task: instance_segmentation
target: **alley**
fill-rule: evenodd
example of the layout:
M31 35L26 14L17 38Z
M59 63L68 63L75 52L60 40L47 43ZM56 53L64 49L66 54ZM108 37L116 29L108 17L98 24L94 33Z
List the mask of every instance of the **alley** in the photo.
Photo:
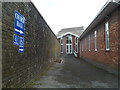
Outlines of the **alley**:
M118 76L120 68L119 51L120 51L118 46L120 46L119 40L120 24L120 0L91 0L93 1L87 0L40 0L23 0L0 0L0 61L0 89L13 88L74 88L118 88ZM94 64L99 66L99 68L87 62L95 63ZM85 57L86 61L82 59L80 59ZM110 71L110 73L104 70Z
M92 65L88 63L81 59L76 58L72 55L65 55L61 57L63 61L60 63L56 63L51 69L47 71L45 75L44 75L39 79L36 81L34 81L31 87L36 88L117 88L118 86L118 80L117 76L114 75L107 72Z

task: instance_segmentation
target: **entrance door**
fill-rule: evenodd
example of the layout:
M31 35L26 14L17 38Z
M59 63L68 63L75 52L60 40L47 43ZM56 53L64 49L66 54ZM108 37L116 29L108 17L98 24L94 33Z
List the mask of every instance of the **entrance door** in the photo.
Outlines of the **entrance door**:
M66 47L66 53L68 54L72 54L72 45L71 44L67 44Z
M66 54L72 54L72 36L70 35L69 34L66 38Z

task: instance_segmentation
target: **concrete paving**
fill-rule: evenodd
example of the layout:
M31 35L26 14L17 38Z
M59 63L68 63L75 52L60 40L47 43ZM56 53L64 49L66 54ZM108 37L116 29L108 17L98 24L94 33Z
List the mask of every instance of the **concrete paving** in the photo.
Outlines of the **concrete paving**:
M104 70L98 68L88 63L81 59L76 58L72 55L65 55L61 57L63 59L62 63L56 63L50 70L46 72L46 74L39 79L40 80L35 81L33 86L31 87L36 88L118 88L118 76L111 74Z

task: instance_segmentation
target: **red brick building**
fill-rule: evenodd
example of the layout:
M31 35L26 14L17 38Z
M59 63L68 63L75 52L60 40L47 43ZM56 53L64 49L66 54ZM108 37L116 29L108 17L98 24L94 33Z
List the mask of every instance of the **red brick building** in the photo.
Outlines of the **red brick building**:
M78 53L78 40L79 36L70 32L66 32L68 33L63 34L60 36L58 38L60 42L60 47L61 45L60 50L61 48L61 53L72 54L74 52Z
M106 3L99 13L92 22L86 29L80 37L79 40L79 55L80 57L85 59L85 60L97 65L100 67L105 69L109 71L111 70L112 71L118 69L119 59L120 51L118 49L120 45L119 34L120 36L120 7L119 0L111 0Z
M71 28L61 29L63 30L59 31L58 36L59 37L57 37L60 43L60 47L61 53L69 54L73 54L73 52L78 53L78 41L79 35L81 35L83 31L83 27L73 27L75 28Z

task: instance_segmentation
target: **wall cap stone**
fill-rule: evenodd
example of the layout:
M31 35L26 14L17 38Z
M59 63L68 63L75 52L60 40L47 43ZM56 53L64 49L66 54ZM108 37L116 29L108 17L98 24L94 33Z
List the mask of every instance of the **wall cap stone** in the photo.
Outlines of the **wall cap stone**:
M31 2L31 0L0 0L0 2Z

